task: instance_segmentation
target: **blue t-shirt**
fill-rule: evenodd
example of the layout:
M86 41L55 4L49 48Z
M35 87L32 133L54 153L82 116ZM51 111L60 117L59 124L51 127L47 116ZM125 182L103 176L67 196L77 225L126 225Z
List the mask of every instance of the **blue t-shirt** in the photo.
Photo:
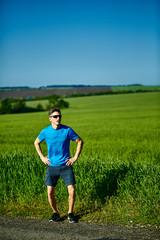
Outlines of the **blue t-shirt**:
M59 129L54 129L51 125L42 130L38 137L41 143L44 139L45 140L47 145L48 151L48 157L51 164L50 166L61 166L66 164L66 159L70 158L70 152L69 148L70 144L70 140L75 141L79 136L69 127L61 124Z

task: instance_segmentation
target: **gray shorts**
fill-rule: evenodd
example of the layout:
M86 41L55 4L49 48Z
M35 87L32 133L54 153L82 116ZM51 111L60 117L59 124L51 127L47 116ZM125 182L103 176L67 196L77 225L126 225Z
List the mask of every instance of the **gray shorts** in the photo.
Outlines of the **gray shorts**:
M51 166L48 165L47 168L45 180L45 185L50 186L51 186L55 187L60 176L61 178L62 176L63 181L65 182L66 186L73 185L76 183L75 180L74 174L72 166L67 166L65 165L57 167Z

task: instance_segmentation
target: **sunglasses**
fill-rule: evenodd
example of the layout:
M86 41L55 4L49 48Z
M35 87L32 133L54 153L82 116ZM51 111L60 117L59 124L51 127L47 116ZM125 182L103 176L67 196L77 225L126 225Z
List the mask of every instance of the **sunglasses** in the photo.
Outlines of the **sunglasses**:
M60 118L63 116L61 115L53 115L55 116L51 116L49 117L58 118L59 117Z

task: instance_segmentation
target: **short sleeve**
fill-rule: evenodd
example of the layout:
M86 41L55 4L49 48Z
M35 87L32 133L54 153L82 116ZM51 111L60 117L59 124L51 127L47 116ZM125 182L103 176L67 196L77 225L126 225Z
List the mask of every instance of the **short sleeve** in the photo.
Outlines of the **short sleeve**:
M69 128L69 136L70 140L74 141L79 137L74 131L72 128Z
M46 139L45 138L44 130L42 130L39 135L38 138L40 141L41 142Z

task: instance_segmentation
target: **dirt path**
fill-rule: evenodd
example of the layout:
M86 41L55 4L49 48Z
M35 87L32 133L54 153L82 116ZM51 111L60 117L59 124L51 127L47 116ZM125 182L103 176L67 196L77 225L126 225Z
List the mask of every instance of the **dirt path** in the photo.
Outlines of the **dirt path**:
M51 223L47 220L38 219L32 218L25 218L5 216L0 216L0 239L3 240L49 240L54 239L67 240L71 239L75 240L79 239L85 240L89 239L98 240L154 240L160 240L160 231L154 231L143 229L134 228L128 227L99 225L95 224L87 223L81 223L72 224L67 222L66 220L58 223L52 222Z

